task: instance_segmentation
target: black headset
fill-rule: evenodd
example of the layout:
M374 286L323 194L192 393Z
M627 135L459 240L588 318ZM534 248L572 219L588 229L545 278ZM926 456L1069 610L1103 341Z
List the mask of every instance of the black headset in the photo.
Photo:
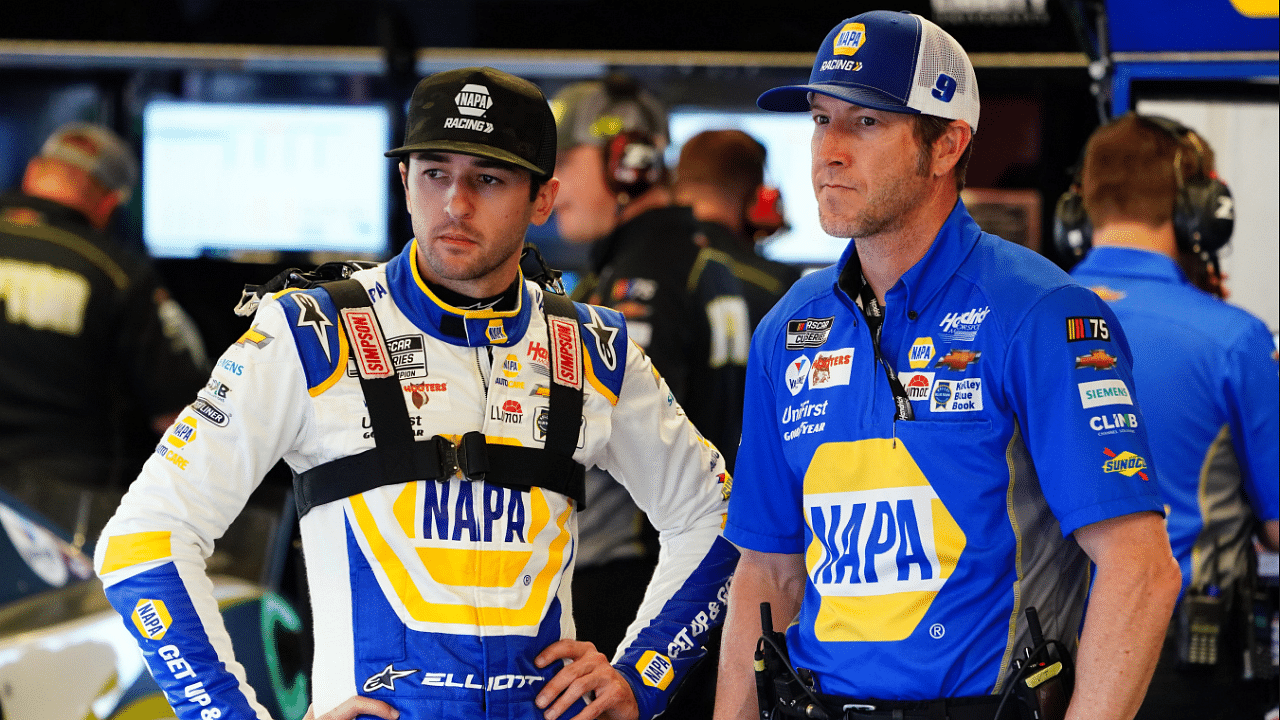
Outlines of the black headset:
M659 139L655 133L647 130L632 129L623 131L607 138L604 147L605 183L621 205L625 205L665 179L666 171ZM641 97L642 91L638 83L628 75L618 72L611 72L602 80L608 102L597 115L601 117L618 105L631 104L642 117L644 125L651 129L666 128L665 119Z
M1229 242L1235 222L1234 203L1229 188L1214 174L1208 172L1205 143L1193 130L1172 119L1158 116L1136 115L1138 119L1172 137L1178 148L1173 164L1177 187L1172 221L1177 245L1180 251L1211 258ZM1080 185L1087 143L1074 174L1072 186L1059 198L1055 207L1053 241L1060 257L1074 261L1083 257L1091 247L1092 226L1084 208ZM1182 171L1182 152L1189 147L1196 156L1196 170L1190 178L1184 178Z

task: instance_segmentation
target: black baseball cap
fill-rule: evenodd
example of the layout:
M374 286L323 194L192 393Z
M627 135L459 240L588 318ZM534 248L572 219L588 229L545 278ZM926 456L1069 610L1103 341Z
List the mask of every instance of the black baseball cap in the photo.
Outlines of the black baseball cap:
M492 159L522 167L539 176L550 177L554 171L556 155L556 122L547 99L537 86L526 80L490 67L471 67L437 73L422 79L415 88L409 106L404 145L384 153L386 157L402 157L414 152L431 150L460 153Z

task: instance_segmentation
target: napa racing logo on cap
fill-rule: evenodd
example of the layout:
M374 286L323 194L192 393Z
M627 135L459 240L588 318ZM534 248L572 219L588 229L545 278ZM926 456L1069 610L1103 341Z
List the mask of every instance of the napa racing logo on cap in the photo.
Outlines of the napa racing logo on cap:
M837 34L834 41L833 54L851 56L857 53L866 40L866 31L864 23L846 23Z
M1143 481L1148 481L1149 477L1143 472L1147 467L1144 458L1128 451L1117 454L1108 448L1104 448L1103 452L1109 459L1103 463L1102 469L1106 473L1119 473L1127 477L1131 477L1136 474L1140 476Z
M172 623L172 619L163 601L148 599L140 599L131 615L131 620L143 636L152 640L159 640L163 638Z
M1123 380L1114 379L1077 383L1083 409L1087 409L1092 407L1121 404L1132 405L1133 401L1129 390Z
M471 130L490 134L493 130L493 124L481 119L492 106L493 101L486 86L475 84L467 84L456 94L454 99L458 113L467 117L448 117L444 123L444 128L451 128Z
M808 379L811 362L808 357L803 355L794 360L788 365L785 375L787 386L793 396L798 395L800 391L804 388Z
M936 352L934 344L931 337L918 337L914 342L909 352L909 366L913 369L918 369L927 368L934 357Z

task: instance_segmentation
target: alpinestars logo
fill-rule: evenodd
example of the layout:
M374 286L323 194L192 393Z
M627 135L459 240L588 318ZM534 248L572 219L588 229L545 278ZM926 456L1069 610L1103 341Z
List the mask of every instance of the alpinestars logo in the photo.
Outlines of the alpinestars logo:
M323 313L317 300L310 295L303 293L293 293L292 297L300 310L296 325L299 327L310 326L316 334L318 340L328 360L332 361L332 357L327 329L334 325Z
M487 134L493 131L493 124L481 119L492 105L493 101L486 86L475 84L466 84L454 98L458 112L467 117L450 117L445 120L444 127L479 131Z
M617 366L617 357L613 347L614 340L619 331L619 328L605 324L597 313L594 308L587 307L592 319L585 327L594 337L597 350L606 368L611 371L616 370Z
M367 693L382 689L395 691L395 680L411 676L418 672L418 670L395 670L392 664L388 664L384 670L368 678L363 685L363 691Z

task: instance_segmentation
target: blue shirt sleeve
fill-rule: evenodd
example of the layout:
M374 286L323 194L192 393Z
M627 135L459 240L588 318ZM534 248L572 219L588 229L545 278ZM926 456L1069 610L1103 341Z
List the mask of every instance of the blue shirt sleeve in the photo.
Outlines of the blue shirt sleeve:
M1264 521L1280 519L1280 387L1280 374L1276 359L1274 340L1261 322L1255 322L1228 351L1224 388L1232 439L1240 465L1245 474L1245 485L1249 500L1258 518Z
M1068 285L1053 291L1040 300L1017 325L1010 340L1005 387L1036 469L1043 493L1065 536L1082 526L1122 515L1149 510L1163 513L1142 414L1136 400L1130 349L1115 315L1094 293L1080 286ZM1105 433L1103 424L1126 426L1133 431Z
M802 513L801 482L793 473L784 457L779 426L773 373L777 366L774 355L778 346L775 323L764 322L753 337L748 363L741 444L739 448L724 537L740 547L761 552L782 553L801 553L804 549L804 518Z

